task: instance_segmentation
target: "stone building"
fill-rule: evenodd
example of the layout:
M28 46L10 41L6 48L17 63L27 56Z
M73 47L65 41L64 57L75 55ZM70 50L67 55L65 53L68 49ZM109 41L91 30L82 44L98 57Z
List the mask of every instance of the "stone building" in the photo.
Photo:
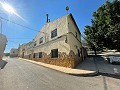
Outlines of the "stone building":
M73 68L84 59L83 56L84 55L81 42L81 34L79 29L71 13L67 15L62 17L55 20L51 22L46 23L42 28L38 34L36 36L30 43L24 44L19 47L20 53L20 55L19 56L23 58L30 59L37 61L43 62L45 63L52 64L60 66L68 67Z
M6 46L7 40L6 36L0 33L0 61L2 59L4 52Z
M10 57L18 57L18 49L12 48L10 52Z

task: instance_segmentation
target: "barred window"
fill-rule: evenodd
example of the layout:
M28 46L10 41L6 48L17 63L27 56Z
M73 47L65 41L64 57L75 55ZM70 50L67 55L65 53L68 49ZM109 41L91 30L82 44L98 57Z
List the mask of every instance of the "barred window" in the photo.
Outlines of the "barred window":
M34 53L33 58L37 58L38 57L38 53Z
M57 58L58 56L58 49L55 49L51 50L51 58Z
M78 48L78 57L80 57L80 52Z
M37 44L35 40L34 45L35 47Z
M43 43L43 37L41 37L40 40L39 44L40 42L40 44Z
M57 29L56 29L52 31L51 34L51 38L53 38L57 36Z
M39 52L39 58L42 58L42 52Z

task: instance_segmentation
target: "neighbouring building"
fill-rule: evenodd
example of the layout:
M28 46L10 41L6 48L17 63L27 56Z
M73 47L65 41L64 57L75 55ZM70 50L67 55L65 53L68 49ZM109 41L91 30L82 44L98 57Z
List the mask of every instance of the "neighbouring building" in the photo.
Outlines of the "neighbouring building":
M18 57L18 49L12 48L10 52L10 57Z
M62 17L55 20L51 22L46 23L42 28L40 31L32 41L26 44L23 44L19 46L19 56L23 58L29 59L46 63L61 66L73 68L83 60L84 60L85 55L82 48L81 38L81 34L79 29L71 13L67 15Z
M4 54L4 51L6 46L7 40L6 36L0 33L0 60L1 60Z
M32 57L34 46L34 42L32 40L31 42L24 44L20 45L18 49L19 53L18 51L18 57L25 58L27 55L28 57L27 58L31 59L30 58L32 59Z

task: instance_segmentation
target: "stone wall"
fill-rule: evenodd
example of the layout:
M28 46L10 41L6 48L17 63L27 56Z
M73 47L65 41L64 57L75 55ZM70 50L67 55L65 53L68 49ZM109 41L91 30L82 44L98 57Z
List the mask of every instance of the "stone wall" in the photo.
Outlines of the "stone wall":
M33 60L38 62L42 62L45 63L59 66L71 68L75 68L82 60L82 58L75 55L73 54L75 53L70 53L68 56L66 53L62 52L64 53L60 53L59 51L58 58L51 58L51 54L47 55L44 53L43 54L43 58L37 58L39 57L33 58L33 55L27 55L23 57L26 59L28 59Z

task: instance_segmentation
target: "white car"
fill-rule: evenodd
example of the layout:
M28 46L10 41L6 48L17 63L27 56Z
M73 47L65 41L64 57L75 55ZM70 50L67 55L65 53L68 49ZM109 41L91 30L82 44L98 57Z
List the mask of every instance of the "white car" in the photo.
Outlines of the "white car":
M120 57L113 56L109 56L109 58L108 62L111 63L115 62L120 63Z

